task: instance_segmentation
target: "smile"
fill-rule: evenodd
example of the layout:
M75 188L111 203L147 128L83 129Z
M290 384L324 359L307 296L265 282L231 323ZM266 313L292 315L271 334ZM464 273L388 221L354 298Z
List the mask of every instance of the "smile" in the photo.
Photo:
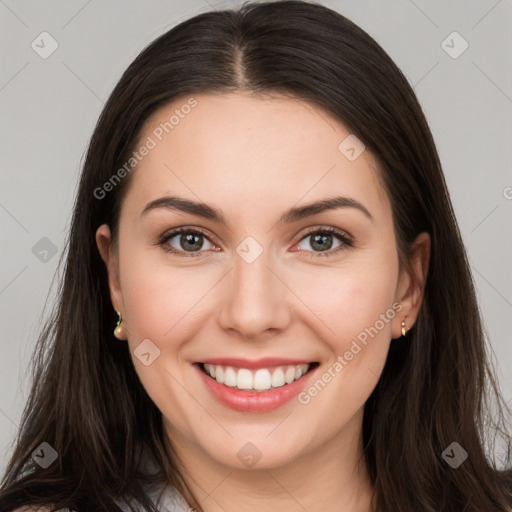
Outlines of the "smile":
M220 384L240 390L255 391L259 392L272 390L293 382L299 379L306 374L310 367L309 364L280 366L272 368L262 368L257 370L251 369L209 364L202 364L202 368L204 372Z
M237 411L261 413L268 412L278 408L290 401L302 391L319 365L319 362L310 362L299 360L267 358L257 361L252 361L237 359L214 359L193 364L200 378L211 395L222 404Z

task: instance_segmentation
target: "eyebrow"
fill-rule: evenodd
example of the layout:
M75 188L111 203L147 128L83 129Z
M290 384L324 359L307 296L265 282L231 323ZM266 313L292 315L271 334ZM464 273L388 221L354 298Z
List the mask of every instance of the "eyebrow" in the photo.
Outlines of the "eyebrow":
M286 211L280 218L278 223L283 224L289 224L314 215L330 210L341 208L353 208L359 210L369 219L373 222L374 218L364 205L354 199L340 196L335 197L322 200L299 207L293 207ZM201 202L197 202L175 196L166 196L154 200L147 204L141 214L142 217L152 210L161 208L177 210L194 215L216 222L227 225L226 219L220 210Z

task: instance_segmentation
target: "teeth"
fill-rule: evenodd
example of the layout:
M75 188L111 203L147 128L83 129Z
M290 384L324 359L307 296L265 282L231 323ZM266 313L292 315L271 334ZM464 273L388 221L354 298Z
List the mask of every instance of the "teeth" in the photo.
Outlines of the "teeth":
M256 370L251 370L243 368L236 369L229 366L224 367L210 364L204 364L203 366L206 373L218 382L229 387L235 387L240 390L265 391L283 386L301 378L308 371L310 364L298 365L290 365L273 368L264 368Z
M280 387L284 385L285 383L285 376L283 371L282 368L277 368L273 373L271 379L272 388L273 387Z
M236 387L237 385L237 374L233 368L231 367L226 367L224 377L224 384L227 386L232 387Z
M272 381L270 371L266 369L261 369L256 371L253 380L253 386L255 390L269 390L272 385Z
M237 375L237 381L236 388L243 390L248 390L252 389L253 385L253 377L251 372L247 369L239 369Z
M295 367L291 366L287 366L285 374L285 381L288 385L289 384L295 380Z

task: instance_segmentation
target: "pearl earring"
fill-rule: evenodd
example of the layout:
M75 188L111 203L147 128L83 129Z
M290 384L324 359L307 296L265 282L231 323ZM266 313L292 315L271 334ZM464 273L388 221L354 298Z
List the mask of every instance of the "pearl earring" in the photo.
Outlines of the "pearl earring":
M120 312L117 312L118 318L114 331L114 336L120 340L124 340L124 330L122 324L122 317Z

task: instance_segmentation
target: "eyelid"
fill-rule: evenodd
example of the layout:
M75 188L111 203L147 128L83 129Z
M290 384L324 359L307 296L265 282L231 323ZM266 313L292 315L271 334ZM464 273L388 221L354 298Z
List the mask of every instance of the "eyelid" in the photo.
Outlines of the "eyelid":
M330 234L336 234L351 241L352 241L353 237L347 232L341 229L330 226L326 226L318 225L319 226L314 226L306 229L306 231L302 235L297 241L301 241L302 240L313 233L327 232Z
M168 245L169 240L183 233L190 233L202 236L215 246L218 247L216 243L211 240L212 235L209 235L204 229L190 226L182 226L173 228L165 232L159 239L157 243L159 245L167 252L180 256L189 257L200 257L204 251L202 250L195 252L188 252L176 249ZM218 252L216 248L214 252Z
M337 236L341 243L339 247L325 251L310 251L301 250L293 252L311 253L317 256L330 256L338 253L339 251L353 246L354 240L350 234L343 230L329 226L316 225L306 229L294 243L292 247L296 246L310 235L320 233L326 233L330 235ZM190 233L203 236L218 249L213 250L217 253L219 249L217 244L209 238L213 237L203 229L191 226L180 226L166 231L159 239L157 244L162 246L165 251L179 256L190 257L199 257L203 253L208 251L201 250L194 252L188 252L171 248L167 243L169 240L182 233Z
M294 244L294 246L298 244L311 235L319 233L323 234L326 233L335 236L340 240L341 244L340 246L334 249L330 249L325 251L309 251L299 250L298 252L312 253L314 257L323 256L327 257L337 255L338 252L350 247L354 246L354 237L345 231L331 226L314 226L309 228L308 228Z

